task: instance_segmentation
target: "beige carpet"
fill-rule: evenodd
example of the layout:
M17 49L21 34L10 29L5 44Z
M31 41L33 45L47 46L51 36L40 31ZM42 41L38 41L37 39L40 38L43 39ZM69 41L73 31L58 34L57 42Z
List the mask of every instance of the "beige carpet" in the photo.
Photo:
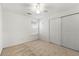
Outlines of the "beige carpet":
M37 40L33 41L25 43L18 45L6 48L4 48L1 55L4 56L77 56L78 55L79 57L79 52L69 49L63 47L57 46L59 45L49 43L41 40Z

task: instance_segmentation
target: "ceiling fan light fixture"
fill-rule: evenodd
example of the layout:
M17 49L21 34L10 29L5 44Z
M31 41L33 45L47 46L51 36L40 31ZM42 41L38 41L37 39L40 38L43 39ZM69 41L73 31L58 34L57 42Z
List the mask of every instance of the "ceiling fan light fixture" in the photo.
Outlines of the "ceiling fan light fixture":
M40 10L36 10L36 13L39 14L40 14Z
M35 2L32 6L32 11L36 13L37 14L39 14L43 12L44 8L44 4L36 3Z

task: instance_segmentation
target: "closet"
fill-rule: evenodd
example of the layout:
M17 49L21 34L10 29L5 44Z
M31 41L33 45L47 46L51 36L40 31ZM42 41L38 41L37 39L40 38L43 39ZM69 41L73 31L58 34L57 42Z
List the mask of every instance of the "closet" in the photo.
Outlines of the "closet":
M40 21L41 22L40 25L41 30L40 31L40 39L43 40L54 43L60 45L65 46L63 47L70 48L76 50L78 50L79 52L79 14L77 13L72 13L74 14L69 14L69 15L56 18L52 18L47 20L49 21L46 20L42 20L42 22Z
M64 17L62 17L62 33L61 31L62 35L62 45L68 48L74 49L79 51L79 14L74 14Z
M61 42L61 18L52 18L54 19L50 19L50 42L57 44L59 44L60 46Z

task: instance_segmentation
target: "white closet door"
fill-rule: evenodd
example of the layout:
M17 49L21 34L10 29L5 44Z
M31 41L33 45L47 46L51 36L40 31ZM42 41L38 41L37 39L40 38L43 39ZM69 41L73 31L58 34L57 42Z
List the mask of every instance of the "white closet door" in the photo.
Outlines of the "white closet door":
M77 50L79 50L79 14L74 14L76 15L69 16L62 18L62 45L66 47L71 48Z
M50 20L50 41L53 43L59 44L60 46L61 40L61 19L59 18L54 19Z

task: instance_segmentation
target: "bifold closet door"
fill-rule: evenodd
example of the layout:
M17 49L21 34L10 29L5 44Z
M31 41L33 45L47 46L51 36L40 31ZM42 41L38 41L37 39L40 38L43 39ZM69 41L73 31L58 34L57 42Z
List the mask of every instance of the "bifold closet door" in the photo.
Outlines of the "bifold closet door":
M51 19L50 22L50 42L55 43L60 45L61 43L61 19L59 18L54 18L56 19Z
M75 14L70 16L64 17L62 19L62 45L66 47L71 48L77 50L79 50L79 14Z

